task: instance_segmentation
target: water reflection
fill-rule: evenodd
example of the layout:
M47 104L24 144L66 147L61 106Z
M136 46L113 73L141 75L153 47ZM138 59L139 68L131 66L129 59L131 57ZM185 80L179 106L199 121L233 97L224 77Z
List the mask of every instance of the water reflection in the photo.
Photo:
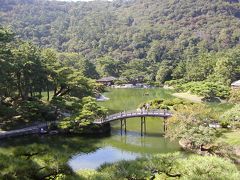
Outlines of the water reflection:
M102 164L107 163L113 163L117 161L124 160L133 160L137 158L137 157L148 156L152 154L163 153L175 152L180 150L178 144L170 141L166 139L159 133L148 133L143 137L139 132L131 131L127 131L126 136L125 134L121 136L120 130L117 128L113 128L111 135L112 136L101 139L99 146L100 148L93 152L89 153L80 153L74 156L70 159L68 163L71 168L75 171L86 169L95 169L99 168Z
M107 163L111 163L122 160L133 160L140 156L140 154L138 153L129 152L112 147L108 146L96 150L95 152L84 154L86 153L82 153L72 157L69 161L68 163L69 165L74 171L86 169L95 169L99 168L102 164Z
M121 160L132 160L138 157L161 153L166 153L175 152L181 150L177 142L171 142L163 137L163 118L146 118L146 132L145 136L141 137L141 123L140 118L133 118L131 119L127 119L127 131L125 135L124 131L121 137L120 122L118 121L111 123L111 136L109 137L98 139L100 141L97 147L102 147L94 152L87 154L80 153L81 149L79 149L79 155L74 156L70 159L69 164L75 171L83 169L96 169L101 165L105 163L112 163ZM128 110L136 109L139 105L141 103L157 98L169 99L173 98L170 92L163 89L148 89L149 96L143 96L146 90L142 89L111 89L111 92L106 93L106 97L108 97L111 99L108 101L98 103L110 109L110 114L123 111ZM87 142L90 138L86 138Z

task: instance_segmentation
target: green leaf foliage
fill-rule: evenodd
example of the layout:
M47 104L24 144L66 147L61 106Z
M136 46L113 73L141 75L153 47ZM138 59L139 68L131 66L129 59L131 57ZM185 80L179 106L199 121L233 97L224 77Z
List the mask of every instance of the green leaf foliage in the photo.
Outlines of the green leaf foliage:
M165 179L220 179L237 180L240 176L240 175L235 165L228 161L215 156L211 157L204 157L196 155L192 155L188 157L185 157L180 154L175 153L175 154L156 155L151 157L146 158L142 158L132 161L122 161L112 164L108 164L104 165L96 171L79 171L78 173L82 178L89 179L127 179L158 179L156 180Z
M239 44L240 36L239 32L240 24L239 18L240 10L239 2L235 0L214 0L211 4L206 0L198 0L194 2L190 0L182 1L174 1L154 0L148 1L136 0L126 1L119 0L111 2L69 2L28 0L24 1L13 0L9 1L2 1L0 12L1 14L0 22L5 26L10 26L21 39L30 40L35 44L47 48L51 47L61 52L58 57L62 65L75 68L78 72L84 76L92 78L98 78L99 76L110 76L121 77L122 82L130 83L156 81L162 84L166 81L173 79L183 79L187 81L202 81L207 79L214 82L226 85L230 85L231 82L240 78ZM11 33L7 32L10 36L6 35L2 30L2 38L6 43L11 37Z

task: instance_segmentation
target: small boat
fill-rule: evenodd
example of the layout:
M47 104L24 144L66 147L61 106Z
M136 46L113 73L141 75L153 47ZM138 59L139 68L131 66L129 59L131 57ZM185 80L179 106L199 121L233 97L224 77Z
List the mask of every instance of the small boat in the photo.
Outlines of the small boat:
M43 128L40 128L40 134L45 134L49 132Z
M105 101L109 100L109 98L102 95L101 95L97 97L96 100L97 101Z

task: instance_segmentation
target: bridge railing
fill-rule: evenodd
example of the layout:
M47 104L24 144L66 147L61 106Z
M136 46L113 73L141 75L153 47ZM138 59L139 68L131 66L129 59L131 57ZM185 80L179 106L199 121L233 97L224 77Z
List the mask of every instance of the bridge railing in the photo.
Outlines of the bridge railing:
M166 116L170 114L172 114L167 111L168 110L153 109L149 110L139 110L125 111L103 117L94 121L94 122L98 123L102 123L107 122L113 120L120 119L126 117L133 117L139 115L159 115Z

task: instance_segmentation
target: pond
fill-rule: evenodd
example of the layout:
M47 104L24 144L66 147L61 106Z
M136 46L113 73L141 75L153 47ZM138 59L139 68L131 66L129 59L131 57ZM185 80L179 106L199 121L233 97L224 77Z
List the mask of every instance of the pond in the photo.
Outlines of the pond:
M161 153L166 153L180 151L180 148L177 142L171 142L163 137L163 123L161 118L146 118L146 133L142 138L140 132L140 118L133 118L127 120L127 133L122 135L120 129L120 122L117 121L111 124L111 136L102 139L99 143L100 148L94 152L86 153L80 153L75 155L69 160L69 164L73 170L86 169L97 169L101 165L105 163L110 163L115 162L121 160L131 160L141 156L147 156L152 154ZM99 104L108 108L109 110L109 114L118 112L126 110L132 110L136 109L142 103L148 100L156 98L171 99L175 97L171 96L171 91L166 90L158 88L160 89L112 89L103 95L111 99L104 102L99 102Z
M140 118L127 119L127 133L121 136L120 127L120 123L117 121L111 124L111 135L104 137L70 137L55 135L57 136L49 136L41 137L37 136L29 137L25 137L1 141L0 144L0 153L9 153L14 152L17 147L33 147L31 146L46 147L49 149L49 154L53 154L58 157L61 161L67 163L75 171L83 169L96 169L105 163L110 163L122 160L131 160L143 156L148 156L153 154L162 153L176 152L181 150L177 142L172 142L163 137L163 122L161 118L146 118L146 134L142 137L140 133ZM160 88L158 89L112 89L103 95L111 99L109 101L99 102L99 104L108 108L109 110L109 114L126 110L133 110L137 108L139 104L155 98L170 99L174 98L171 90L165 90Z

